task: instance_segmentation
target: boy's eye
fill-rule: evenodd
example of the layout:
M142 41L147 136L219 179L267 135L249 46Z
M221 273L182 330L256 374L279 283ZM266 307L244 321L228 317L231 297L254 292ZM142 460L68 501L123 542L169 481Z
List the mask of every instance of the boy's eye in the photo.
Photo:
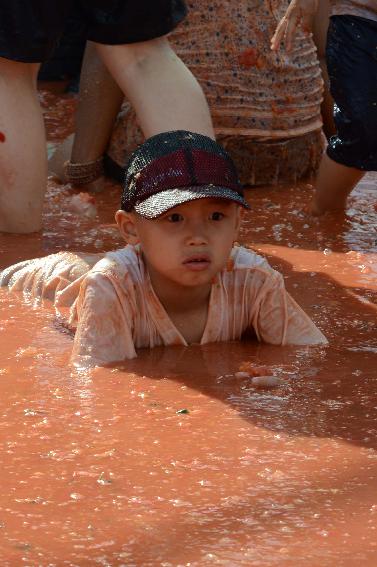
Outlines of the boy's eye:
M210 220L218 221L223 219L224 218L224 214L220 212L212 212L210 218L212 219Z
M182 220L183 220L183 216L177 213L173 213L167 217L168 221L171 222L176 223Z

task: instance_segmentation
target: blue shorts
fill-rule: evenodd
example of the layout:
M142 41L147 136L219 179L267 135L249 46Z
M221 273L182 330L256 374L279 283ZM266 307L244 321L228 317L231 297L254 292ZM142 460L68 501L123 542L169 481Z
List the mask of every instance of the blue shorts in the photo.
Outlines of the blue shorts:
M46 61L51 55L64 29L66 21L72 11L78 14L78 18L84 29L85 37L95 42L113 45L140 42L163 36L173 30L186 14L185 0L0 0L0 57L22 62L35 63Z
M330 84L330 89L335 103L334 108L334 118L337 130L337 135L331 137L327 150L328 156L333 160L343 165L367 171L377 171L377 22L359 17L347 15L331 16L327 39L326 55Z

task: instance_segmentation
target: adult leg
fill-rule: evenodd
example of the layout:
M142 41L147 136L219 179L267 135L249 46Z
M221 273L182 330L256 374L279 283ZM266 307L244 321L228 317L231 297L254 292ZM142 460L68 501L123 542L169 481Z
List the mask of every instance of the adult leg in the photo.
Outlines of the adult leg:
M81 71L78 107L75 116L75 133L67 137L57 148L49 160L49 172L61 181L67 181L65 175L64 164L68 159L72 163L79 163L86 164L94 161L103 156L109 141L116 117L120 109L124 96L122 91L112 77L99 56L93 43L88 41L86 47ZM94 181L85 184L84 188L96 192L103 188L104 179L102 176Z
M131 44L113 45L96 44L97 49L112 75L134 108L138 117L139 122L145 136L149 137L161 132L180 129L190 130L210 136L214 138L214 134L209 109L203 91L192 74L170 47L167 37L163 37L144 42Z
M322 159L315 183L315 193L310 206L310 213L315 216L319 216L328 211L344 210L346 206L346 201L348 196L356 185L362 178L365 174L365 171L343 165L334 161L326 153Z
M40 230L43 201L46 187L47 163L45 135L42 113L37 96L36 82L39 65L30 63L22 63L0 58L0 223L0 231L19 233L27 233Z
M85 163L93 161L102 156L108 144L116 116L125 93L135 109L145 137L164 131L176 129L185 129L200 132L214 137L208 106L201 88L191 73L170 47L166 39L160 39L132 44L112 46L96 44L98 50L121 87L116 83L94 50L94 43L88 42L80 83L79 105L77 110L75 136L67 139L56 151L50 160L50 171L64 180L63 163L68 157L72 146L71 163ZM102 189L103 179L101 178L84 186L93 191Z
M112 77L97 53L95 46L92 42L88 42L85 53L80 81L79 101L75 119L75 135L73 141L71 163L88 163L96 160L104 154L109 141L116 117L120 109L124 96L122 91ZM90 190L101 190L103 182L103 177L87 185Z
M331 137L327 150L327 155L323 157L316 182L316 189L312 205L312 213L319 215L328 210L344 209L348 195L368 170L377 170L377 113L375 104L377 93L375 76L377 68L375 57L375 40L377 29L377 23L356 17L346 15L331 17L328 35L326 53L330 79L331 93L335 101L334 116L337 134Z

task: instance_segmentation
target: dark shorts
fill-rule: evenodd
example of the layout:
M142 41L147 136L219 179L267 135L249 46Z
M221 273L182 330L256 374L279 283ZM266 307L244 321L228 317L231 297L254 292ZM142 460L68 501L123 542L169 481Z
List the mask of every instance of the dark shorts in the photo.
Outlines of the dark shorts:
M0 57L22 62L35 63L44 61L50 57L62 33L67 18L73 10L77 11L85 29L86 38L99 43L112 45L133 43L153 39L164 35L173 30L186 14L185 0L0 0Z
M334 109L334 118L337 130L337 134L331 138L327 150L328 156L333 160L344 165L367 171L377 171L377 22L354 16L331 16L327 39L326 54L331 93L335 102Z

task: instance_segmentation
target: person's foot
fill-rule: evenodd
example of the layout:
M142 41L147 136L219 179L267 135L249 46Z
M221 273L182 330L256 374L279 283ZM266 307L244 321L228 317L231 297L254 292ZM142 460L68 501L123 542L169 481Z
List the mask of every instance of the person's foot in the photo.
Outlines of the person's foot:
M76 189L80 189L80 191L91 193L99 193L103 191L105 187L105 178L106 177L102 176L101 177L92 182L84 184L78 185L71 184Z

